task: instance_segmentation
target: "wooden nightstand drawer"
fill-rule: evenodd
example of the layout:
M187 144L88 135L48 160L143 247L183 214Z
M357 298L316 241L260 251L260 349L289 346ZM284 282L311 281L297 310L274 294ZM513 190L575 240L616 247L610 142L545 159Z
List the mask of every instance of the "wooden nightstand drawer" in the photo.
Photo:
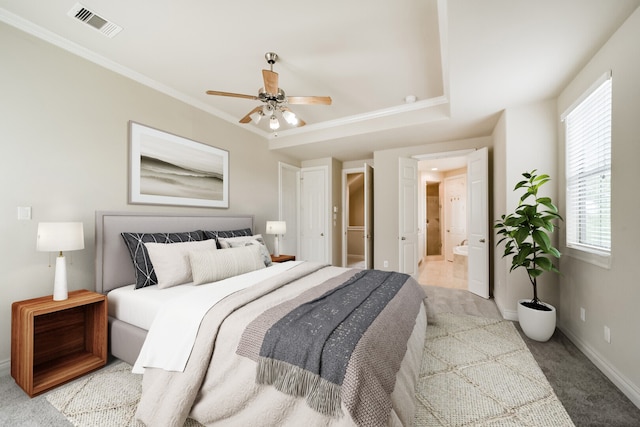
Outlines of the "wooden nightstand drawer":
M106 296L85 290L69 292L69 299L55 302L50 296L12 303L11 356L11 375L19 386L31 397L105 365L107 358L107 305Z

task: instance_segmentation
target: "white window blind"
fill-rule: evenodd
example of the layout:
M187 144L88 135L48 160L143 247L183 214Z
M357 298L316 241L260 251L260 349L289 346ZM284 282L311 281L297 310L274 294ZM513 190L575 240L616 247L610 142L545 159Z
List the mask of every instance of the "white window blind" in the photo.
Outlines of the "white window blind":
M567 246L588 251L609 253L611 249L611 94L612 90L610 73L606 74L588 91L563 115L566 133L566 155L567 211L566 216Z

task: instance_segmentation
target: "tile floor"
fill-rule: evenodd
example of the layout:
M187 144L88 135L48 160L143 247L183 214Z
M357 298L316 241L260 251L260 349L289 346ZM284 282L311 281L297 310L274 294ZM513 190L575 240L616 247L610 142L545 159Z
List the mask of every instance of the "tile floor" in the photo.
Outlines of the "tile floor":
M419 270L419 278L418 282L422 285L437 286L447 288L466 290L468 287L467 280L454 277L453 269L455 263L444 260L442 256L426 256L420 265Z

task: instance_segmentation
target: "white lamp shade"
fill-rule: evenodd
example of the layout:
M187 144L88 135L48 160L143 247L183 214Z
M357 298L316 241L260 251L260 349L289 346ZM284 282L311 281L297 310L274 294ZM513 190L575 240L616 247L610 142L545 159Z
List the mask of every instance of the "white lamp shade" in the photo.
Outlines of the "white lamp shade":
M281 235L286 233L286 222L284 221L267 221L266 226L266 234L272 234Z
M83 224L80 222L42 222L38 224L37 241L37 250L51 252L77 250L84 249L84 243Z

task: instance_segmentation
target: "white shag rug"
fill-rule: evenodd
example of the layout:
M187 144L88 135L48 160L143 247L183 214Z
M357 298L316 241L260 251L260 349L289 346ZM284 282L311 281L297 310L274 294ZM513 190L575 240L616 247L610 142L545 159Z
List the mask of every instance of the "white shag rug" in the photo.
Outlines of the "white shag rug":
M421 370L416 391L415 427L452 427L456 426L499 427L532 426L539 427L561 427L574 425L512 323L507 321L444 313L430 318ZM131 366L123 362L115 362L105 368L49 393L45 398L75 426L87 426L131 427L137 425L134 418L141 391L141 375L131 374ZM200 426L198 422L188 419L184 426Z

